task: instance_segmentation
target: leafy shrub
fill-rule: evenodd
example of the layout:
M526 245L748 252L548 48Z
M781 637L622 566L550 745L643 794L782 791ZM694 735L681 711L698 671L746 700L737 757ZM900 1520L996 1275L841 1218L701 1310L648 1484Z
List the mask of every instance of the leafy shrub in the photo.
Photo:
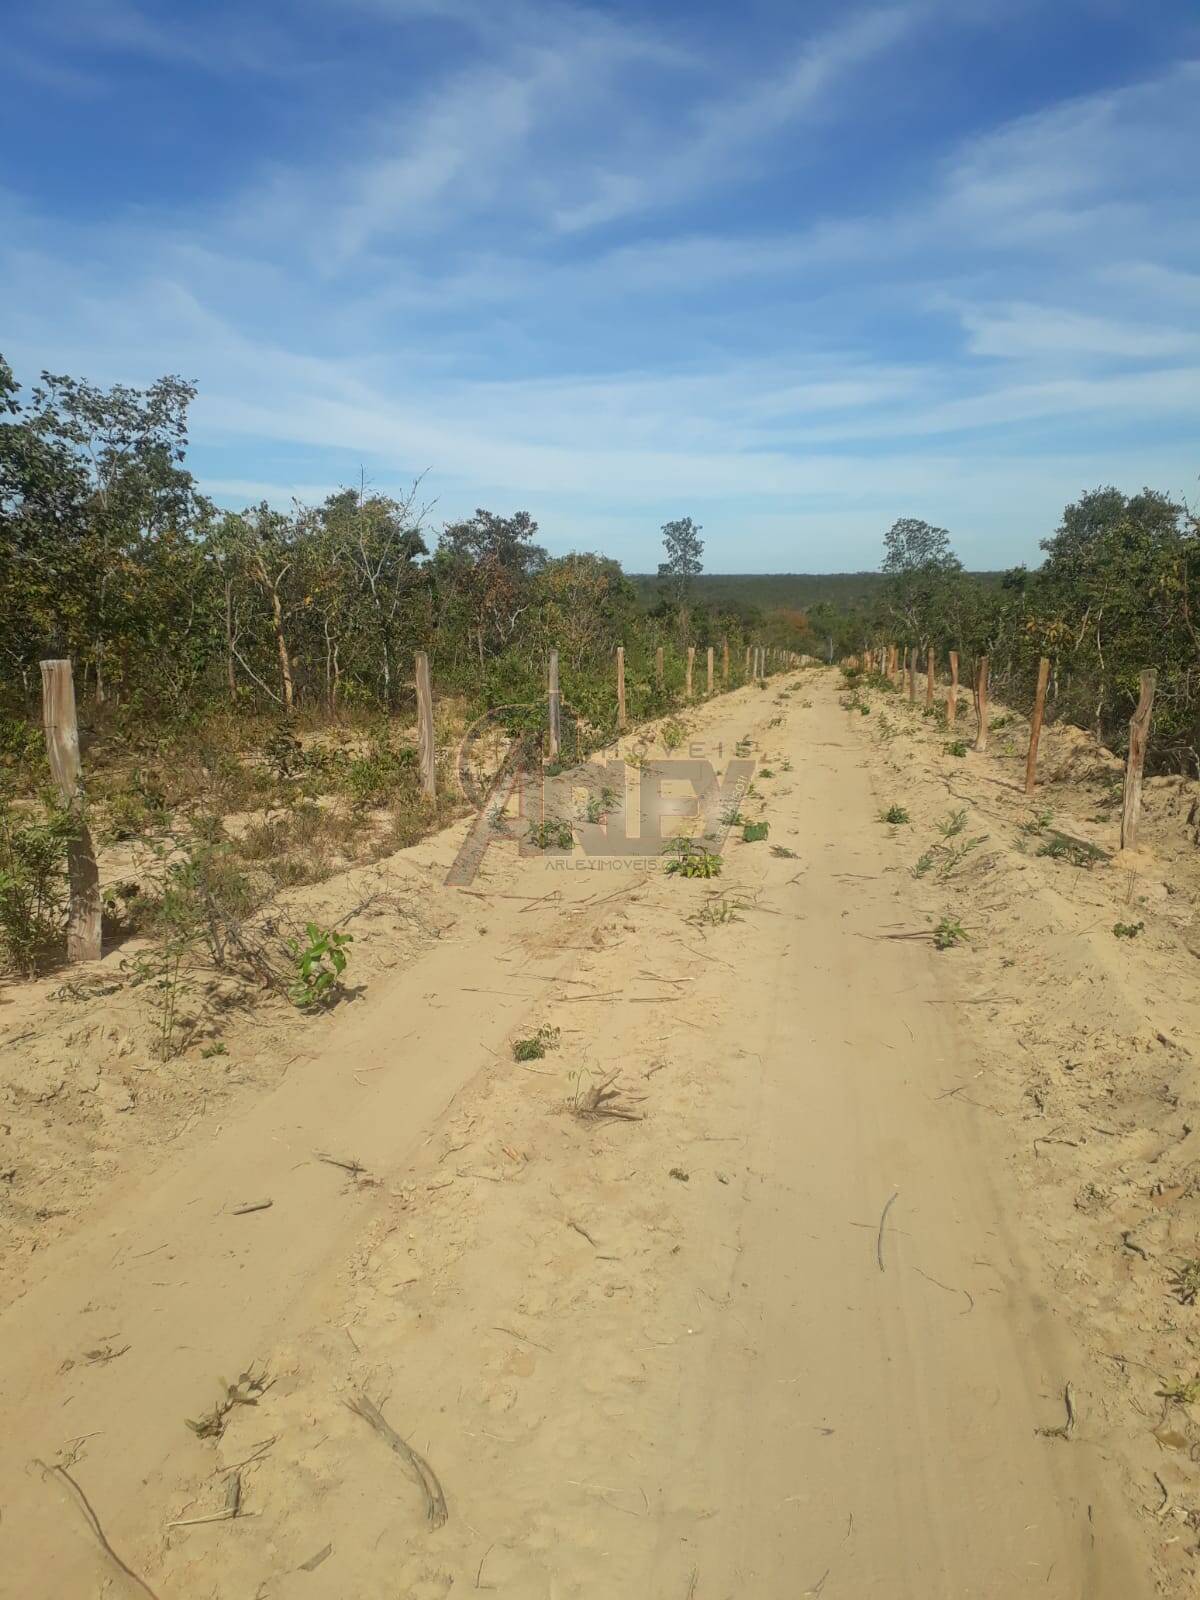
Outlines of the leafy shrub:
M567 822L559 820L547 820L540 823L531 825L526 836L527 841L537 848L543 850L551 849L572 850L574 842L574 835L571 825Z
M742 837L744 843L760 842L768 837L769 824L765 821L744 824Z
M954 739L956 740L944 742L943 747L944 753L952 756L961 758L966 756L968 752L968 747L965 741L961 739Z
M322 930L318 924L310 922L306 926L307 946L302 947L297 939L288 942L295 964L295 975L288 996L299 1009L312 1009L331 1003L340 988L342 975L346 969L348 957L344 947L352 941L352 936L332 930Z
M668 875L675 875L687 878L710 878L720 875L723 863L720 855L709 851L706 847L696 845L690 839L680 838L670 842L666 851L673 857L666 865L665 870Z
M549 1025L541 1025L533 1035L515 1041L512 1048L513 1060L519 1062L544 1058L548 1050L557 1047L560 1037L560 1029Z
M68 845L75 833L75 823L67 813L55 810L43 821L22 819L6 806L0 808L0 947L7 963L21 972L32 972L40 958L61 941L67 902L65 867Z

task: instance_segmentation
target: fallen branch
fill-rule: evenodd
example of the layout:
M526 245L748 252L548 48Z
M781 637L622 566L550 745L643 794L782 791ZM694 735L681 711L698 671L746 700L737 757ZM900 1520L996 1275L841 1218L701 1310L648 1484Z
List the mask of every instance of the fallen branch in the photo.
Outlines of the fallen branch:
M1040 1427L1035 1430L1037 1434L1044 1437L1069 1440L1075 1428L1077 1417L1072 1383L1067 1381L1064 1391L1064 1402L1066 1413L1066 1421L1057 1427Z
M377 1405L366 1394L359 1394L344 1402L348 1408L364 1419L405 1463L421 1485L425 1495L427 1519L432 1527L441 1527L447 1522L448 1511L441 1485L429 1464L389 1424Z
M82 1511L91 1530L107 1556L150 1600L160 1600L156 1593L116 1552L108 1541L98 1517L82 1488L65 1467L58 1464L50 1466L40 1460L36 1463L46 1476L54 1475L65 1481Z

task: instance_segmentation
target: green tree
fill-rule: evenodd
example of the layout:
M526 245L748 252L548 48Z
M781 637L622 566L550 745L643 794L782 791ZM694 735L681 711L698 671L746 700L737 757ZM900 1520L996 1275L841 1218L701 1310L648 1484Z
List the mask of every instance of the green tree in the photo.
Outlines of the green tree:
M702 530L689 516L667 522L661 529L667 559L658 565L659 577L665 580L663 587L669 598L678 606L683 607L689 599L693 579L703 571L702 557L704 545L699 535Z

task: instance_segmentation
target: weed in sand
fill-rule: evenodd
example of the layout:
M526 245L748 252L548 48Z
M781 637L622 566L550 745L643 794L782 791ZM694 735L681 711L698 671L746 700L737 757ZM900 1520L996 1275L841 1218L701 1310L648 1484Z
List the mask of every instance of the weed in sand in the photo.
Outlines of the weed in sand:
M223 1433L228 1415L237 1406L256 1406L260 1397L273 1383L265 1371L257 1373L252 1367L239 1375L235 1383L231 1384L220 1378L221 1397L209 1412L205 1413L198 1419L185 1419L187 1426L198 1436L204 1438L219 1438Z
M760 842L768 837L769 825L766 821L744 823L742 837L744 843Z
M664 747L668 752L672 752L682 744L686 736L687 730L684 724L677 719L671 718L664 723L660 730L660 738Z
M544 1058L548 1050L557 1048L560 1037L560 1029L549 1025L541 1025L533 1035L514 1041L512 1048L514 1061L520 1062Z
M960 739L944 742L943 749L945 753L957 757L962 758L966 756L968 752L968 748L966 742Z
M939 865L939 877L946 877L953 873L971 853L986 841L987 836L977 836L963 841L960 845L943 847L941 861Z
M925 876L935 865L935 857L932 851L925 851L918 859L911 870L912 877L920 879Z
M937 949L944 950L952 948L965 941L969 941L969 936L963 928L959 920L944 916L933 930L933 943Z
M1043 809L1019 825L1022 832L1031 835L1040 835L1046 830L1053 818L1053 812L1048 809Z
M526 836L527 842L542 850L553 849L572 850L574 841L573 831L570 823L559 820L548 820L541 823L531 825Z
M1145 924L1143 920L1136 923L1127 923L1119 921L1113 927L1113 933L1116 938L1134 939L1144 930Z
M893 804L885 810L878 813L878 820L882 822L895 825L908 824L910 819L907 809L897 804Z
M773 844L770 851L771 855L775 857L787 859L798 859L798 853L795 851L783 845L777 844Z
M700 926L719 926L741 921L740 911L744 903L731 901L722 896L708 902L688 918L688 922Z
M642 1114L634 1109L625 1091L617 1086L620 1072L614 1072L607 1077L585 1084L581 1074L576 1080L572 1097L566 1106L572 1115L583 1120L642 1120Z
M1081 869L1090 870L1098 864L1108 860L1108 854L1098 846L1052 830L1051 835L1037 850L1037 856L1065 861Z
M953 811L937 823L938 830L944 839L948 839L956 836L963 831L967 817L967 811L965 807L958 810Z
M1179 1303L1185 1305L1195 1305L1200 1294L1200 1259L1188 1258L1171 1271L1171 1289Z
M1164 1380L1163 1386L1155 1393L1163 1399L1183 1405L1191 1405L1200 1401L1200 1376L1189 1379L1178 1379L1171 1381Z
M698 846L690 839L680 838L671 841L666 847L666 852L672 856L665 866L666 874L689 878L712 878L721 874L723 863L720 854L710 852L705 846Z

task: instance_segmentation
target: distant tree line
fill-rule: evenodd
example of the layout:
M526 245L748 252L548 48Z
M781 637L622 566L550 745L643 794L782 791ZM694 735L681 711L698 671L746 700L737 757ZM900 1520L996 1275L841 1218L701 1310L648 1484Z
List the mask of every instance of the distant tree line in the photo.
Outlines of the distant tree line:
M662 592L648 613L617 562L592 553L549 557L528 512L501 515L483 509L432 534L418 484L400 498L352 487L284 512L263 502L236 512L220 509L201 492L186 464L187 417L195 386L168 376L145 389L105 388L47 373L25 398L0 358L0 664L9 711L37 712L40 658L58 654L74 659L78 693L94 717L154 719L193 716L218 703L259 711L411 710L413 651L429 651L437 689L489 706L542 695L548 649L560 650L567 700L602 723L613 716L612 659L616 644L625 644L631 714L647 714L679 688L684 647L728 642L736 657L749 637L762 638L762 617L750 608L692 603L691 586L703 548L690 517L666 525ZM659 692L652 665L658 645L667 646L669 683Z

